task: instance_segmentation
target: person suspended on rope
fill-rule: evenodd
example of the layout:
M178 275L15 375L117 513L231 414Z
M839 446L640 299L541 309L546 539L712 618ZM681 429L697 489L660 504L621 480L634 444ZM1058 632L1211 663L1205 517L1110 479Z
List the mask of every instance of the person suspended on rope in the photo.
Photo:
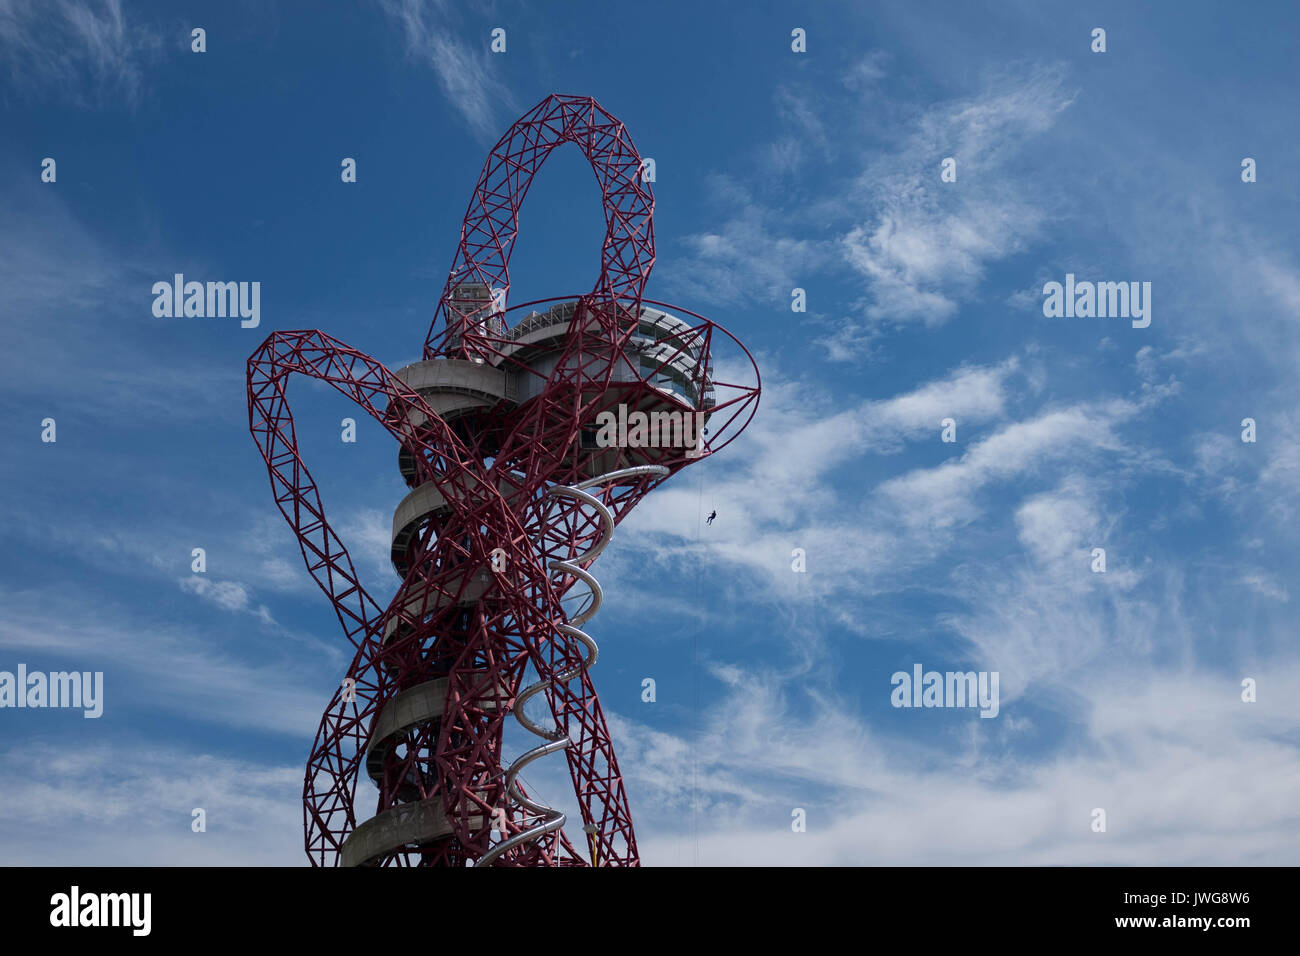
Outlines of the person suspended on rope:
M716 510L713 510L707 518L706 520L706 524L711 525L717 514Z

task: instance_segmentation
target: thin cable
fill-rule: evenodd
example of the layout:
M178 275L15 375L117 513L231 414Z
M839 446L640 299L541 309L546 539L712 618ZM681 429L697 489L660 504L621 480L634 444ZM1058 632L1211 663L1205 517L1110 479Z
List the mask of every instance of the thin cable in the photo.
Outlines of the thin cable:
M695 725L693 729L691 749L693 865L699 867L698 808L699 801L698 782L698 765L700 732L699 647L700 625L697 618L697 624L692 630L692 691ZM696 597L695 606L698 610L702 605L703 556L702 541L702 495L704 480L703 470L701 468L697 501L697 517L696 556L699 563L696 575Z

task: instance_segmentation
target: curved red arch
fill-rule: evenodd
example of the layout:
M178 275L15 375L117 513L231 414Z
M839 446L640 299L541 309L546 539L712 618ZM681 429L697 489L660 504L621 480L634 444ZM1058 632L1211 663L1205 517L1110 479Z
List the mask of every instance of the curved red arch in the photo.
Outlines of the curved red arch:
M593 288L593 295L609 299L629 298L639 302L655 259L652 192L641 176L642 160L622 122L603 109L592 97L552 94L519 119L492 149L477 182L463 222L459 247L426 339L425 358L464 351L465 338L474 336L495 310L491 296L509 293L509 262L518 230L518 214L534 176L553 150L564 143L578 144L592 166L601 189L607 228L601 251L601 271ZM458 287L480 285L477 295L456 292ZM440 320L446 324L443 333L438 332Z

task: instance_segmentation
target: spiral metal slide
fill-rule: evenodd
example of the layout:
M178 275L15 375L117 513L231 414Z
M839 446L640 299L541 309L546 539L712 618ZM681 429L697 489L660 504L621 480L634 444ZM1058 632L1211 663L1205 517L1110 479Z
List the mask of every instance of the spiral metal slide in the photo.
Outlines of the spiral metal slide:
M526 715L525 706L531 698L550 689L553 685L566 683L587 671L597 661L598 647L593 638L579 628L595 615L603 603L603 591L595 577L581 565L594 561L610 542L615 525L614 516L602 501L584 491L630 477L649 476L666 477L669 473L667 466L647 465L616 470L574 485L557 485L548 490L548 495L571 498L594 509L602 524L601 536L591 548L570 560L551 560L549 570L573 576L589 587L589 599L586 605L559 628L560 632L582 645L586 653L580 664L549 679L540 680L522 691L516 700L513 712L520 726L546 741L517 758L507 770L506 785L509 796L527 811L540 817L537 822L491 848L475 865L480 867L487 866L509 850L564 827L568 817L562 811L533 800L519 790L517 780L524 767L541 758L566 749L573 743L562 729L544 730Z

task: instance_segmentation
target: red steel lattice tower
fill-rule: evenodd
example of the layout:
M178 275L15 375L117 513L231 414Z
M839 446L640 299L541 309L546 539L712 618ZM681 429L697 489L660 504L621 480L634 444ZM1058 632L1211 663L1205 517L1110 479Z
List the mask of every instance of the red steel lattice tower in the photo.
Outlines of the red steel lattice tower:
M456 256L427 338L423 361L396 371L320 331L273 332L247 363L250 428L265 460L278 507L295 533L310 574L330 599L355 656L320 723L307 766L303 792L306 851L313 865L638 865L639 859L625 790L591 673L597 645L582 629L604 597L589 567L633 505L672 473L731 442L756 412L760 380L751 356L728 332L701 316L643 298L654 257L653 199L625 126L588 97L551 95L522 117L493 148L474 189ZM394 512L391 557L402 584L385 609L362 587L345 546L328 523L316 484L299 453L286 387L293 373L323 380L364 408L398 442L398 466L410 490ZM575 143L590 161L602 192L606 222L599 278L590 294L505 308L519 210L533 177L553 148ZM567 762L584 833L576 842L565 831L566 816L527 794L517 774L526 764L561 750ZM543 742L511 762L502 753L504 724L512 716ZM524 711L525 701L544 696L555 727L542 727ZM365 777L379 789L375 808L358 808L358 788ZM602 425L615 417L632 424L612 443ZM576 583L581 608L566 612L565 598Z

